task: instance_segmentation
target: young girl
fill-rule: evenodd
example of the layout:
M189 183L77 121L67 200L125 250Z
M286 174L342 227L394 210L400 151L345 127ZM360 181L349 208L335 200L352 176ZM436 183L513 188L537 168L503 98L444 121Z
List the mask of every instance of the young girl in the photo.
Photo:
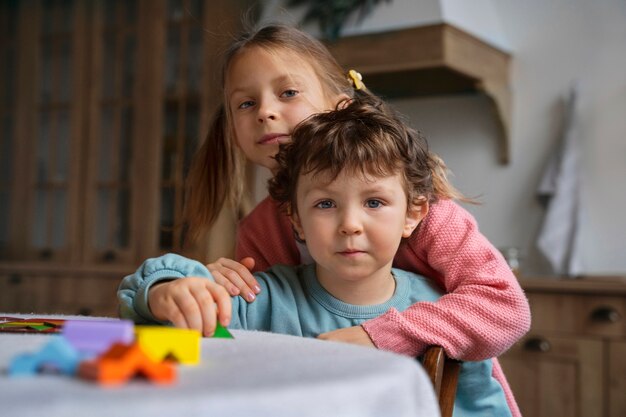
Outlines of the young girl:
M393 259L402 239L410 236L427 213L429 196L433 193L429 154L422 138L395 118L380 111L378 106L356 100L342 109L313 116L293 130L293 142L282 147L277 157L278 170L269 185L270 195L285 208L297 234L306 244L315 262L307 265L295 266L280 265L255 275L263 290L254 304L248 304L238 296L231 300L225 290L210 279L210 273L201 263L173 254L148 260L133 274L124 279L119 292L123 316L139 322L170 321L182 327L195 327L211 335L217 315L222 324L235 328L270 331L309 337L340 327L355 326L392 308L403 310L415 302L431 303L439 299L439 292L424 277L392 267ZM456 416L512 416L505 394L506 381L493 378L492 360L461 364L454 411ZM510 407L518 413L514 402Z
M212 225L227 202L237 208L241 199L245 160L275 171L277 167L274 157L280 143L287 142L294 127L311 114L332 109L343 99L370 95L354 70L347 76L322 44L302 31L287 26L267 26L255 32L243 35L232 44L225 55L222 73L224 89L223 104L214 118L211 130L196 157L189 175L187 223L192 238L199 236ZM354 327L342 329L319 337L368 345L413 356L420 356L428 345L441 344L449 356L462 360L479 360L500 355L529 330L530 316L528 303L515 277L500 254L479 231L472 216L452 200L461 197L447 180L445 167L440 159L431 154L431 171L434 187L429 203L429 213L414 234L400 246L394 261L397 267L432 277L446 294L435 303L417 303L401 313L393 309L381 316ZM275 199L265 199L239 223L235 258L241 263L222 258L207 266L215 278L233 294L240 294L250 302L259 290L258 284L248 269L259 271L277 264L295 265L311 261L306 248L297 240L287 216L279 211Z

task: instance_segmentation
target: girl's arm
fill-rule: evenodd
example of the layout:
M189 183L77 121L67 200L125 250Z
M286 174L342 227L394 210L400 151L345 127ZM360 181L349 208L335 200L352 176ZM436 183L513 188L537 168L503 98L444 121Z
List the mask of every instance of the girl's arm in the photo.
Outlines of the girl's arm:
M259 282L255 278L253 272L265 271L275 265L299 265L300 255L294 240L291 225L286 215L281 212L276 202L268 197L256 206L254 210L239 223L237 233L236 257L240 262L223 258L211 263L207 267L218 283L226 288L231 295L241 295L247 302L254 302L260 290Z
M514 275L497 249L480 233L473 217L460 206L449 200L442 200L431 206L429 213L417 230L400 248L394 262L395 267L420 273L439 281L446 294L434 303L417 303L401 313L394 309L375 319L365 322L362 326L378 348L414 356L422 354L427 346L434 344L443 346L449 356L459 359L476 361L498 356L505 351L528 331L530 324L530 312L528 302Z

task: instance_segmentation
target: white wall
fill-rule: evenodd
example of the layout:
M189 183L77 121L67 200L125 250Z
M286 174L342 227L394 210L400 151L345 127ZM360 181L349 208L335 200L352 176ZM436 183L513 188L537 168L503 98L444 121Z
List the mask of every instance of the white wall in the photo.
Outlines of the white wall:
M494 3L514 57L512 78L513 106L511 141L512 163L503 167L496 162L496 129L486 101L478 97L441 98L425 100L405 100L394 102L430 140L432 148L440 154L456 174L455 182L466 194L482 196L483 206L468 208L476 217L485 235L497 246L515 246L521 248L524 256L523 270L530 273L547 271L542 258L534 249L534 242L543 217L543 210L536 202L534 192L544 165L558 138L561 110L558 102L575 80L580 85L580 121L584 152L583 161L584 174L583 199L586 206L586 214L582 229L582 259L587 274L626 274L626 183L626 45L626 2L622 0L533 0L529 1L503 0Z
M575 80L580 86L580 120L584 145L583 163L585 170L583 194L587 212L582 229L583 261L586 273L597 275L615 274L626 275L626 125L626 0L500 0L493 3L514 58L512 74L513 104L511 140L511 164L502 166L497 162L498 136L494 118L486 98L477 95L399 100L393 102L400 111L409 116L412 124L427 136L433 150L440 154L455 174L454 183L467 195L480 196L481 206L466 206L476 217L484 234L498 247L513 246L521 248L523 258L522 270L527 273L545 273L549 271L543 259L533 247L543 216L543 210L535 199L535 190L543 168L557 141L561 114L559 101Z

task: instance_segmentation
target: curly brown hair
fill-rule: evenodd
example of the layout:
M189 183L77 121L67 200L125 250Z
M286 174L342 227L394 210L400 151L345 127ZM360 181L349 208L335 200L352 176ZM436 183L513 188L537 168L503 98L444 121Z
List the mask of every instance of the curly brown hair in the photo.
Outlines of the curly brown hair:
M407 126L381 100L374 97L354 99L341 105L334 111L316 114L301 122L292 133L292 142L282 145L276 157L278 169L268 186L270 195L288 212L297 212L296 195L298 180L301 175L323 176L323 180L332 181L345 170L354 175L384 177L400 173L403 178L409 206L433 201L437 198L434 188L432 171L437 162L429 151L426 140L416 131Z

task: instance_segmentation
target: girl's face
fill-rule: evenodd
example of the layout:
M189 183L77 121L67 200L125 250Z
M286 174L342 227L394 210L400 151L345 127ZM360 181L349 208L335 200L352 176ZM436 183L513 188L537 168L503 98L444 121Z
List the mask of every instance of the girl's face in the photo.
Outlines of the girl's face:
M278 50L271 53L259 47L252 47L244 50L233 59L228 70L225 85L226 100L232 119L236 142L249 161L274 171L276 163L273 158L278 151L279 144L290 141L290 135L296 125L312 114L333 109L340 100L340 96L331 101L325 93L319 79L311 65L299 55L285 50Z

